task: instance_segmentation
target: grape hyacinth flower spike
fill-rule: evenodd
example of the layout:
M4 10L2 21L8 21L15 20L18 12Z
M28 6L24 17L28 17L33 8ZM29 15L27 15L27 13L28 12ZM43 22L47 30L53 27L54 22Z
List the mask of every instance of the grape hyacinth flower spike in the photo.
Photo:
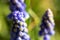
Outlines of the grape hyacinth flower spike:
M54 28L55 24L54 22L53 15L52 11L49 9L45 12L45 13L42 18L42 22L40 26L41 30L39 31L39 35L45 37L42 39L46 40L50 40L50 36L55 34Z
M25 6L26 8L24 1L25 0L12 0L14 1L10 0L10 6L11 14L8 15L8 19L10 19L14 22L13 23L11 31L11 36L10 40L30 40L30 38L28 34L28 31L26 21L25 23L26 19L30 18L29 17L29 15L25 10Z

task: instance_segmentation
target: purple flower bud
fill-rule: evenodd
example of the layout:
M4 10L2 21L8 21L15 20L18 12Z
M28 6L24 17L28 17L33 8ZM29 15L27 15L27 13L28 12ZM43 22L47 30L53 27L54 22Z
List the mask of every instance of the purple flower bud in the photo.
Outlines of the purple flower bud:
M44 34L44 40L50 40L50 35L46 34L45 36Z
M24 14L24 18L27 19L29 18L29 14L25 11L23 12Z
M11 20L13 15L12 14L12 13L8 15L8 19Z

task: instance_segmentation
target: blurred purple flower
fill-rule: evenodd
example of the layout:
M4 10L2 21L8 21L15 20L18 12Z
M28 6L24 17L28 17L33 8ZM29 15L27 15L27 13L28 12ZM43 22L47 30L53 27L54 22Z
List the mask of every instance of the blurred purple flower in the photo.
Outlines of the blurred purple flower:
M53 15L52 11L49 9L45 12L45 13L42 18L42 22L40 26L41 30L39 32L40 35L43 36L44 36L44 40L50 40L50 36L55 34L54 28L55 24L54 22Z
M10 7L11 13L12 14L8 15L8 19L12 19L13 21L13 25L11 31L11 38L9 39L14 40L30 40L30 38L28 34L28 31L26 21L25 23L26 19L30 18L29 17L29 15L25 10L26 6L24 2L24 0L10 0Z

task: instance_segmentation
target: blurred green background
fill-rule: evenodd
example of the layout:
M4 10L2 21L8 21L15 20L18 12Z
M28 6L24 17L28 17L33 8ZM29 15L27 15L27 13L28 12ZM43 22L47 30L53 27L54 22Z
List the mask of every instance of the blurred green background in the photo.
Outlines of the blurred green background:
M38 32L40 28L39 29L39 25L41 22L42 17L45 11L49 8L53 11L55 23L56 25L55 26L55 30L56 34L53 36L51 36L51 40L60 40L60 0L25 0L26 5L27 5L26 9L29 14L30 14L30 18L26 21L28 25L29 34L31 38L31 40L43 40L43 38L38 35ZM10 40L10 34L11 24L7 19L8 14L10 14L9 5L9 0L0 0L0 40Z

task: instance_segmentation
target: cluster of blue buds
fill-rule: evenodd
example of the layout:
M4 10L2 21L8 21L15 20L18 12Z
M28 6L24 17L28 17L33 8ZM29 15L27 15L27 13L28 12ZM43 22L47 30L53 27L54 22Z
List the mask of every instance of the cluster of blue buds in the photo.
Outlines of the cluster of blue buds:
M44 36L44 40L50 40L50 36L55 34L54 28L55 24L53 18L53 14L51 10L49 8L45 13L42 18L42 22L40 26L41 30L39 32L40 35L43 36Z
M11 14L8 15L8 18L11 19L12 19L13 23L13 25L11 31L11 40L30 40L30 38L28 34L28 31L26 21L25 23L26 19L30 18L29 17L29 15L25 10L26 6L24 2L24 0L10 0L10 6Z

